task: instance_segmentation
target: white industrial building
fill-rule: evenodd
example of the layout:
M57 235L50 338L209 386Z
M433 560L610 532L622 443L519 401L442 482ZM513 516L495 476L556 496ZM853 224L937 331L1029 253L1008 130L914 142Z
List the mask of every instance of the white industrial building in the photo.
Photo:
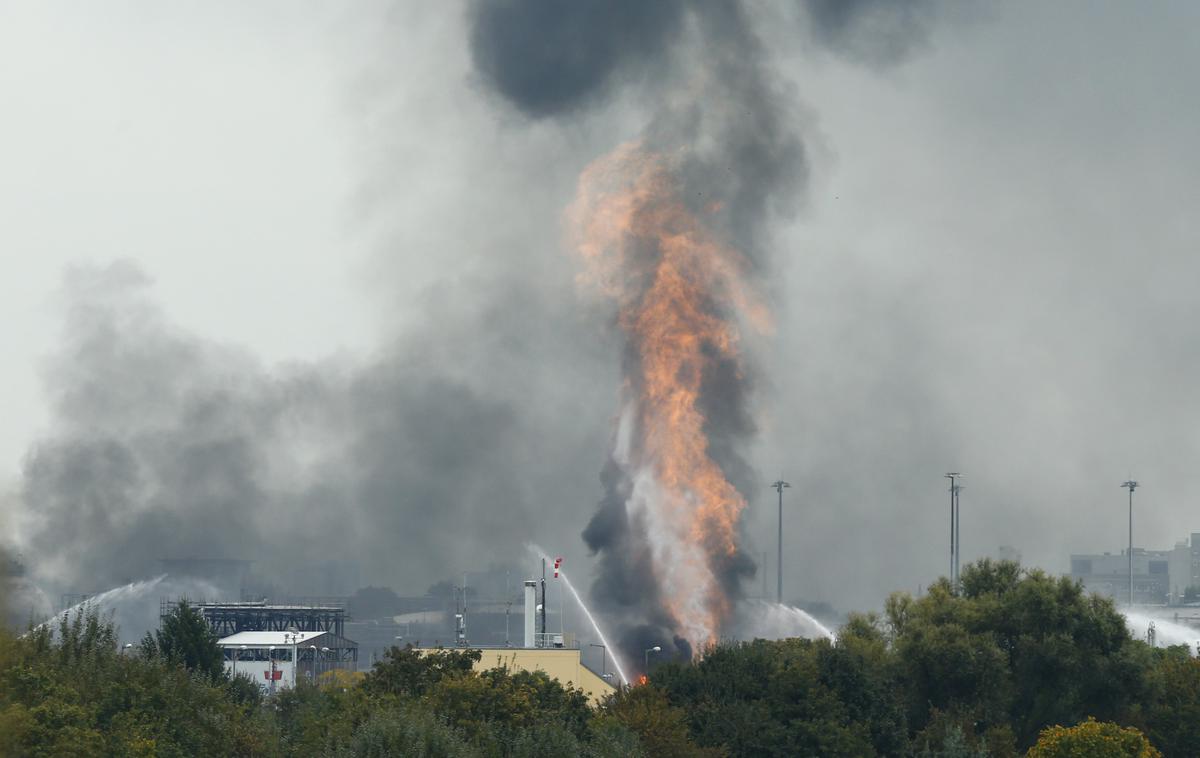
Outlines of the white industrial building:
M328 631L242 631L221 639L217 642L224 654L225 670L234 675L248 676L267 692L296 685L298 680L314 681L323 674L334 669L355 669L357 664L357 644Z

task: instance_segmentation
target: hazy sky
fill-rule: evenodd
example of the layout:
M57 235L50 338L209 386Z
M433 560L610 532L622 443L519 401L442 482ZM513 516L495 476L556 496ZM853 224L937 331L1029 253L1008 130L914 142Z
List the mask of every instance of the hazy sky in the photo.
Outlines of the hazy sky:
M799 213L776 224L769 294L777 323L774 335L752 346L763 373L755 396L761 431L747 457L763 476L746 524L754 553L774 545L772 480L787 477L786 594L857 608L876 604L887 590L927 584L949 560L944 471L965 471L962 538L967 559L1012 544L1031 563L1064 572L1071 551L1119 550L1125 539L1124 478L1139 478L1135 543L1164 548L1197 529L1200 358L1196 200L1200 194L1200 102L1194 95L1200 8L1192 3L922 4L925 34L901 61L879 60L870 34L839 50L814 45L792 3L754 2L775 67L794 89L795 128L805 142L810 176ZM94 287L94 271L151 315L148 335L190 355L234 354L240 383L355 365L371 378L385 365L454 381L498 419L480 463L464 462L451 487L477 498L454 528L480 531L480 513L522 512L521 530L541 529L586 574L580 533L598 500L616 403L619 353L603 306L575 291L576 262L562 244L561 216L582 165L641 131L652 105L643 91L620 92L566 122L531 121L489 92L472 70L465 9L458 4L148 3L7 3L0 5L0 384L0 469L13 522L35 518L24 460L33 446L89 436L89 422L133 436L98 404L73 417L71 366L94 366L79 350ZM427 538L409 524L371 521L376 508L355 517L349 541L418 551ZM420 449L441 422L400 422L380 439ZM336 415L327 444L358 437L373 414L361 409ZM418 570L421 580L470 562L484 534L470 534L443 564ZM379 563L370 579L400 585L412 567ZM486 497L499 469L513 470L499 503ZM378 401L422 406L421 397L387 389ZM222 384L227 360L194 359ZM354 474L355 492L372 493L372 476ZM287 511L287 498L271 495L273 514ZM119 408L137 414L136 394Z

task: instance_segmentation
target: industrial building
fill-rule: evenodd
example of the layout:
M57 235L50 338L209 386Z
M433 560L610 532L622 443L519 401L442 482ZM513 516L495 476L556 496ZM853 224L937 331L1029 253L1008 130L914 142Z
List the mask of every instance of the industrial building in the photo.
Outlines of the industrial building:
M344 605L315 605L269 604L265 601L223 602L192 602L219 639L218 646L222 649L226 670L233 674L249 674L265 691L294 686L298 678L314 678L333 669L357 670L358 664L358 644L344 636L346 613ZM160 603L160 619L176 608L181 599L161 598Z
M280 688L295 687L299 679L314 680L329 671L336 669L357 670L357 648L355 643L331 632L319 631L242 631L220 639L218 644L224 654L225 668L232 675L248 675L265 691L272 692Z
M577 647L547 648L489 648L479 648L482 654L481 658L473 667L478 672L496 668L505 668L515 671L541 671L565 685L569 683L574 687L583 691L594 705L616 690L610 673L605 679L581 662L581 650Z
M1132 549L1133 585L1133 603L1141 605L1182 605L1190 587L1200 589L1200 533L1192 533L1189 540L1180 542L1169 550L1150 550L1136 547ZM1125 601L1128 597L1130 578L1130 552L1123 550L1118 553L1070 555L1070 576L1082 582L1088 591Z
M476 672L502 667L517 671L541 671L565 685L569 684L583 691L594 704L615 691L614 675L603 671L598 674L583 663L581 653L573 635L546 631L544 607L537 599L537 584L533 581L526 581L524 586L523 629L523 645L519 647L505 646L484 646L468 645L465 636L466 620L460 618L460 647L481 650L481 659L474 664ZM421 652L429 652L437 648L426 648Z

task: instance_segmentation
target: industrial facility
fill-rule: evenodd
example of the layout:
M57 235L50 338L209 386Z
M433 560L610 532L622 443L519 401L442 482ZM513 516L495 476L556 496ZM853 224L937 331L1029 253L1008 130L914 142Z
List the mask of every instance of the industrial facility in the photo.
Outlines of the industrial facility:
M323 674L334 669L357 670L357 644L340 636L327 631L242 631L223 638L218 643L224 655L225 669L233 675L247 675L265 691L273 692L280 688L295 687L299 680L315 681Z
M227 672L250 677L267 693L317 679L331 670L367 670L392 648L410 645L421 651L449 648L482 650L476 670L504 667L514 670L539 671L582 690L595 702L614 690L620 678L613 668L612 653L603 645L593 643L581 649L575 634L565 626L567 600L562 581L551 583L548 596L545 571L540 581L512 581L519 568L512 566L462 574L460 583L438 582L423 595L403 597L384 587L362 588L349 596L245 598L250 561L192 559L171 562L171 568L214 585L237 588L243 598L235 601L173 597L159 598L159 617L165 617L185 598L203 617L219 639ZM584 663L585 652L594 665Z
M1070 556L1070 577L1082 582L1088 591L1125 601L1132 581L1132 598L1135 605L1179 606L1200 601L1200 548L1200 533L1192 533L1189 540L1179 542L1173 548L1157 550L1134 547L1115 553L1089 554L1074 554Z
M583 663L581 650L572 635L547 631L545 582L544 578L541 582L541 603L538 599L538 583L532 580L524 581L522 617L522 643L519 647L470 645L466 637L467 619L463 615L457 619L460 632L458 646L479 649L483 655L474 667L476 672L501 667L519 671L542 671L551 678L581 689L594 704L615 690L614 674L605 671L602 658L602 670L598 673ZM423 653L437 648L424 648Z

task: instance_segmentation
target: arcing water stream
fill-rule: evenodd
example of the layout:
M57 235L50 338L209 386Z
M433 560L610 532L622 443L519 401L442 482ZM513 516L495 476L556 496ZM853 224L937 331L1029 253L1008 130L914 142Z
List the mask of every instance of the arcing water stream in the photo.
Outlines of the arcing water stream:
M219 588L200 579L163 574L151 579L135 581L92 596L53 616L38 626L54 629L62 620L92 610L112 621L116 626L122 639L131 642L137 642L145 632L158 628L160 608L158 598L214 598L222 594Z
M618 650L610 646L608 641L595 618L561 567L558 570L559 576L588 620L600 641L607 651L623 684L628 685L629 683L620 659ZM554 560L546 552L536 545L528 544L527 548L540 559L550 561Z
M1200 630L1169 620L1131 611L1123 611L1127 626L1132 636L1136 639L1148 641L1147 634L1151 624L1154 624L1154 645L1158 647L1181 645L1186 646L1192 655L1196 655L1200 646Z
M75 616L87 609L94 609L98 612L106 610L113 610L119 605L138 598L152 590L168 577L165 573L152 579L132 582L90 597L62 611L41 624L38 628L57 623Z
M836 637L833 632L812 616L801 609L783 604L761 600L744 600L739 604L738 615L739 620L734 631L738 639L767 639L774 640L798 637L813 639L823 638L832 640Z

